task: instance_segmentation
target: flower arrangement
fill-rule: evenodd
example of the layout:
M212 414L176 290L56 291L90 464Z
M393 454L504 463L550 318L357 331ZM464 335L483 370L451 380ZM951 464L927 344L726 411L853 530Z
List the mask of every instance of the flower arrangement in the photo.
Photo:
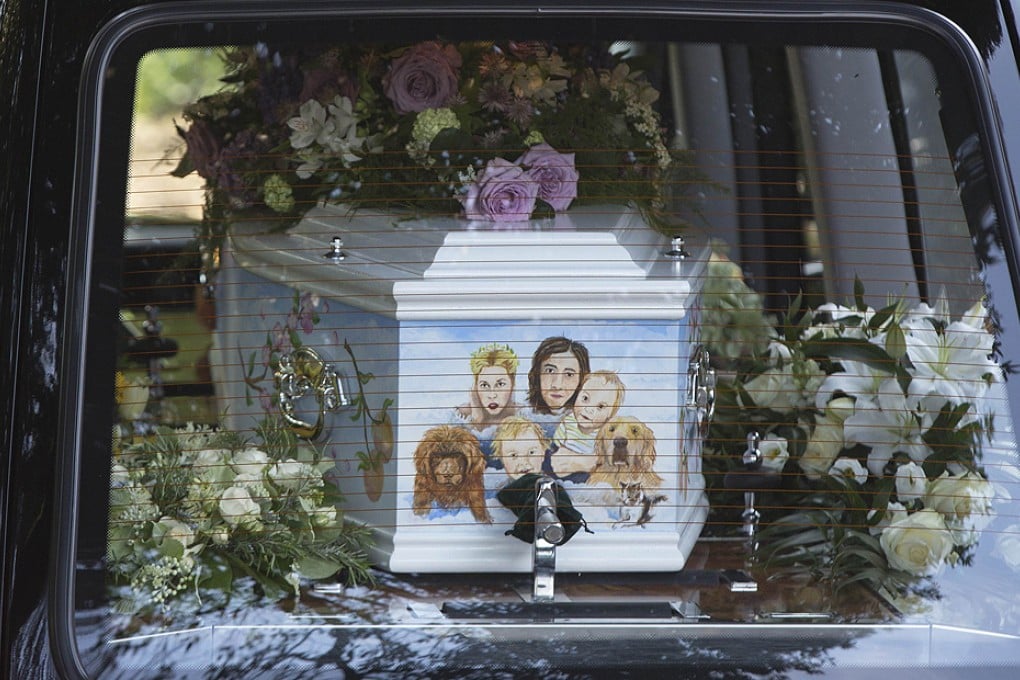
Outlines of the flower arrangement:
M220 592L229 595L240 578L253 578L264 596L275 599L298 593L302 580L331 578L341 571L349 583L370 580L365 550L368 536L363 529L345 526L336 506L343 498L323 474L334 466L306 445L299 447L293 434L279 423L264 421L256 432L260 441L257 446L235 432L216 432L203 427L163 428L135 443L119 445L111 474L108 571L115 585L127 585L120 609L134 612L154 605L166 608L177 598Z
M724 473L740 468L748 432L759 432L762 472L779 475L778 489L758 492L757 509L763 513L757 558L770 567L807 571L816 579L838 587L862 581L899 591L949 565L966 564L983 528L991 521L994 490L981 466L982 448L993 436L996 398L989 392L1004 376L994 357L994 336L988 329L988 315L980 301L955 320L944 297L933 306L894 300L878 311L865 304L863 286L858 282L854 299L848 306L826 303L813 310L800 308L800 297L763 335L760 320L747 322L754 293L737 281L735 288L708 300L703 324L732 323L734 307L746 316L726 339L744 338L743 350L730 355L720 381L716 413L706 447L705 464L715 511L723 522L739 523L743 491L723 488Z
M186 107L178 131L187 148L173 174L199 173L208 186L204 237L221 238L227 222L250 211L275 217L286 226L319 200L357 207L398 207L416 214L448 214L498 224L551 215L581 201L638 205L656 225L666 220L665 195L697 175L678 152L668 148L655 102L660 97L634 56L611 50L608 45L563 45L540 42L424 42L408 45L347 45L317 49L275 50L264 44L227 49L222 55L228 68L223 89Z

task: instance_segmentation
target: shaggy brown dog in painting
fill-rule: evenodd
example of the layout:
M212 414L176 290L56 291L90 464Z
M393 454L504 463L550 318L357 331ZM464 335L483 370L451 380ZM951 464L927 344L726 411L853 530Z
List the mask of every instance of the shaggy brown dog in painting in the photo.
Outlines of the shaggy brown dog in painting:
M415 475L413 509L417 515L427 515L434 505L446 509L469 508L477 521L491 523L485 500L483 475L485 467L485 460L477 438L463 428L443 425L431 428L425 432L414 453Z
M622 491L624 484L639 484L641 488L647 491L657 488L663 483L663 479L653 469L656 458L656 442L653 431L640 420L631 416L617 416L606 423L599 431L595 444L596 461L587 484L607 483L618 492Z

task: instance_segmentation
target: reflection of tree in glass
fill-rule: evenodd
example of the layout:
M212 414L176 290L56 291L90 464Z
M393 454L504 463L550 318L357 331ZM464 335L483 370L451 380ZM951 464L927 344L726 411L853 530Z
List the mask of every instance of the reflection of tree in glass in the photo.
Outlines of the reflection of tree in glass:
M391 678L395 679L454 678L489 680L500 678L581 679L633 674L642 677L688 677L710 672L713 679L740 680L765 677L777 680L802 673L816 674L835 664L832 650L853 648L864 635L863 631L828 628L813 630L761 626L761 632L693 624L670 627L620 624L615 626L574 624L497 626L448 625L441 619L417 619L402 603L421 602L424 593L410 582L382 574L378 584L389 592L381 597L377 588L348 588L341 594L318 597L308 593L301 603L287 602L279 608L256 607L255 602L236 597L217 611L208 611L170 634L156 622L130 621L97 611L82 613L77 626L82 639L95 640L91 648L83 650L89 670L103 678L188 677L217 678ZM111 638L133 639L108 645ZM484 599L483 587L473 595Z

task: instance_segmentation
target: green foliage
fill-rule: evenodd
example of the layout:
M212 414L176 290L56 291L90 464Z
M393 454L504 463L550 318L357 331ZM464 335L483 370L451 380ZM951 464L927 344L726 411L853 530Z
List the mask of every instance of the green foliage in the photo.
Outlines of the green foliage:
M194 595L199 601L213 590L229 597L241 577L252 578L266 598L277 599L297 592L300 581L338 577L352 584L372 580L366 557L370 533L364 528L343 523L336 506L344 500L338 489L322 476L334 465L313 448L299 445L295 437L281 421L273 419L260 422L254 433L254 444L241 434L190 427L174 430L167 428L127 447L115 461L110 493L111 503L108 552L109 571L113 583L131 587L120 609L126 611L158 606L165 609L170 602Z
M206 48L182 48L154 51L143 56L139 63L136 85L135 118L161 118L179 113L185 105L220 89L223 85L220 79L225 75L224 64L217 50Z
M911 308L898 299L875 311L866 305L864 285L858 280L848 306L826 305L823 311L804 310L801 295L792 300L787 312L765 335L772 339L768 347L750 344L754 351L722 359L727 372L717 386L717 402L703 460L712 508L711 526L731 528L742 523L743 491L725 488L726 473L743 470L747 433L754 432L788 450L771 471L779 476L779 488L757 490L754 504L761 514L758 560L769 568L804 573L837 589L860 582L898 592L914 587L944 564L964 565L991 504L992 489L979 464L982 444L994 428L985 391L1003 375L991 358L992 337L980 322L982 310L977 306L956 322L949 319L947 303ZM706 319L719 312L710 306L719 302L707 297ZM726 345L708 347L713 354Z

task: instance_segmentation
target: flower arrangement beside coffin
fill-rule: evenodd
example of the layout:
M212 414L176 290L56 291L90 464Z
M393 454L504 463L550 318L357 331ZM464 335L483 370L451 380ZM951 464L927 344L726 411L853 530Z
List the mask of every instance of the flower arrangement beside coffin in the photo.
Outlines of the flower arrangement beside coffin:
M800 297L762 339L758 322L736 326L728 338L740 337L740 327L750 328L743 349L728 357L729 378L721 381L705 459L715 510L721 522L739 523L744 494L722 488L722 475L739 467L749 431L760 433L763 471L782 476L778 489L757 493L757 507L763 514L757 558L771 568L789 568L838 587L861 581L900 592L950 565L966 564L983 528L991 521L994 490L981 466L982 449L993 437L997 393L992 390L1004 375L994 358L994 336L988 329L989 315L980 302L954 319L944 296L933 306L894 300L877 311L865 304L863 287L858 281L854 300L847 306L829 303L812 310L800 310ZM733 303L750 300L746 287L706 300L705 325L732 320Z
M451 43L439 40L402 45L350 45L290 48L265 45L231 48L222 53L227 69L223 89L186 106L178 130L186 148L174 173L180 177L196 171L206 182L207 200L202 234L213 247L231 222L250 215L275 217L285 227L318 202L402 210L407 215L453 215L495 224L518 222L563 211L577 203L634 205L656 226L671 222L667 199L681 195L698 177L683 153L669 148L655 104L660 94L639 66L642 58L601 45L579 45L524 41Z
M173 601L188 597L229 597L243 579L252 579L263 596L273 599L298 594L302 581L341 577L352 583L371 580L365 552L368 540L366 531L345 525L337 508L343 497L323 474L334 466L309 446L299 446L290 431L273 421L264 421L256 433L257 445L234 432L217 432L199 427L165 428L134 443L120 444L111 475L108 571L121 596L121 610L132 612L156 606L167 610Z

